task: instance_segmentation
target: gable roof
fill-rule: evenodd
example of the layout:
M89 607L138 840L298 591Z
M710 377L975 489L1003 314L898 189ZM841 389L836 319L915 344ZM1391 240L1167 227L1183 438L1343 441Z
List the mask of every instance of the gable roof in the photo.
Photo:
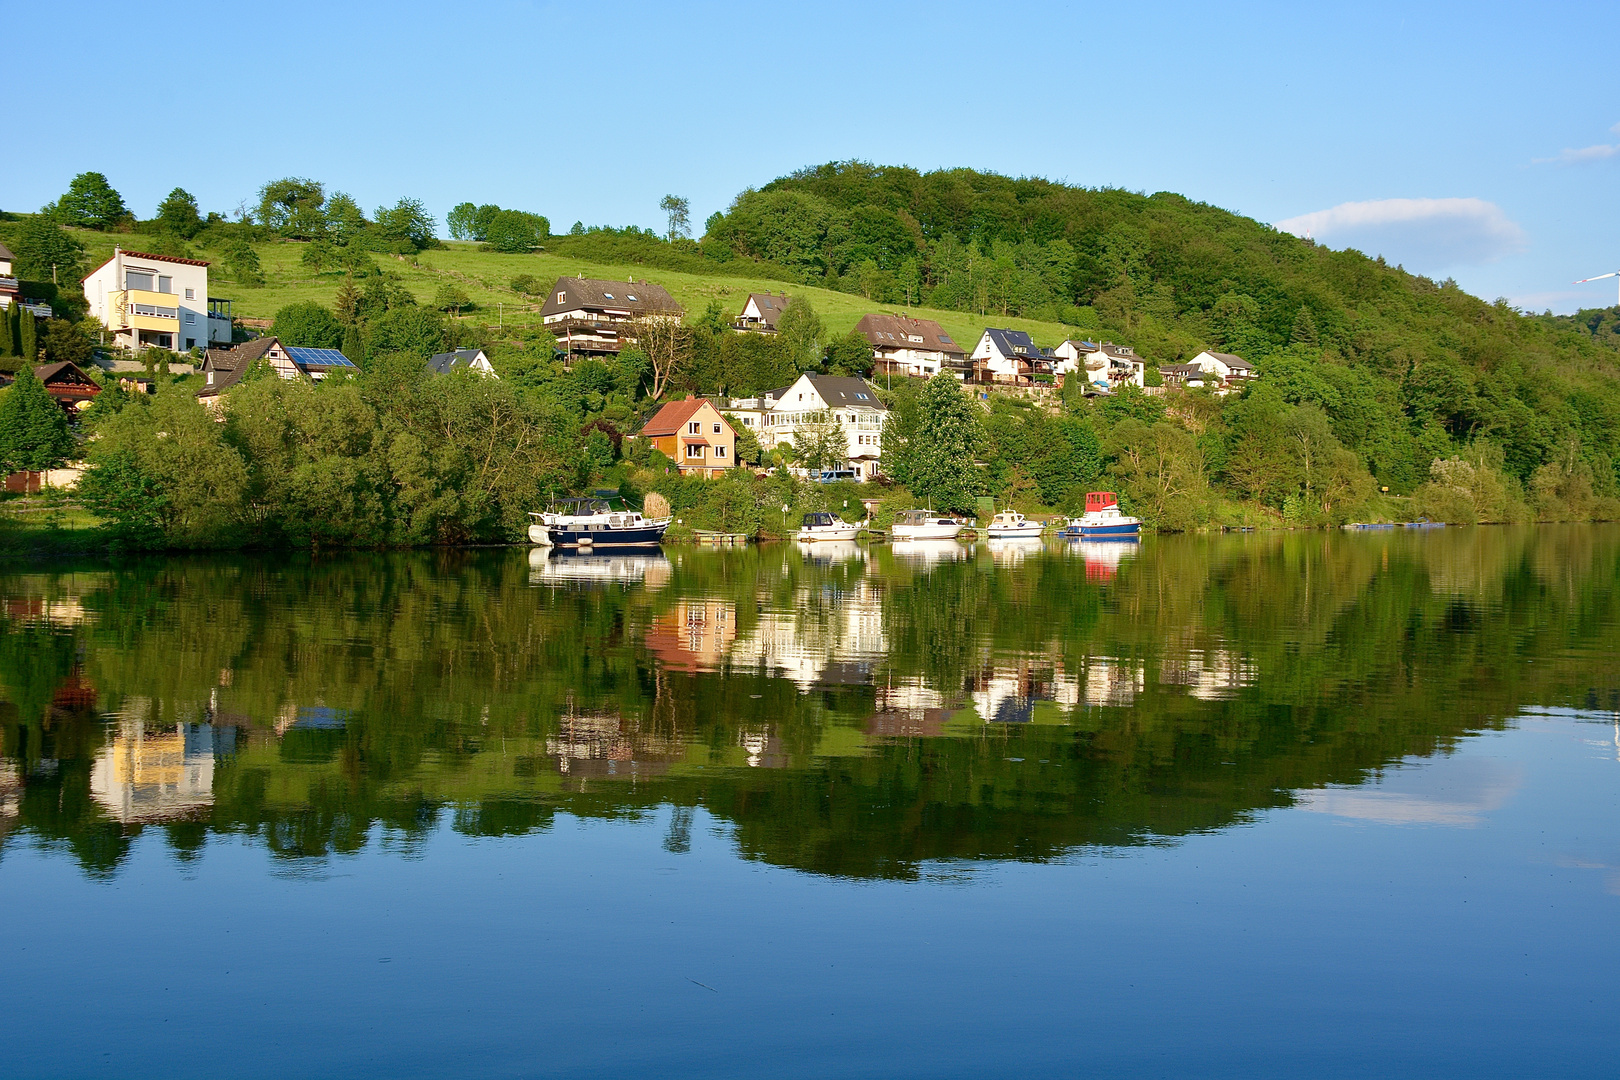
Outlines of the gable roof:
M14 259L15 257L9 248L4 243L0 243L0 258L9 261Z
M277 337L261 337L239 344L228 349L217 349L211 348L206 351L203 367L221 372L245 368L255 360L262 358L273 347L281 345Z
M749 303L753 303L759 313L761 322L767 327L774 330L781 315L791 303L791 298L785 294L751 293L744 302L743 312L746 313Z
M1222 362L1230 369L1253 370L1253 365L1236 355L1209 351L1208 355Z
M871 313L863 316L854 329L863 335L874 348L916 348L928 351L934 351L964 359L967 354L936 321L888 314ZM922 337L921 343L909 341L909 337Z
M300 368L314 367L326 369L339 368L358 368L340 350L325 348L295 347L285 347L286 352Z
M839 408L861 407L887 411L887 406L880 401L873 387L862 378L850 376L833 376L808 374L804 376L809 380L828 407Z
M1066 339L1057 348L1061 348L1066 345L1074 347L1078 352L1090 352L1095 351L1099 348L1098 343L1092 341L1081 339Z
M608 309L628 312L635 316L654 314L684 315L685 311L663 287L650 282L636 283L574 277L560 277L552 287L542 308L542 316L583 308ZM559 301L559 293L565 298Z
M36 377L42 384L64 379L83 384L96 385L99 392L99 385L72 361L60 361L53 363L36 365L34 369Z
M471 366L483 353L483 349L460 349L436 354L429 358L427 365L430 370L438 374L449 374L453 368Z
M689 397L683 400L666 402L655 415L647 421L639 434L646 436L662 436L680 433L686 424L704 405L709 404L704 398Z
M1039 357L1041 353L1028 332L1009 329L987 328L984 333L990 340L993 346L1004 356L1024 356Z

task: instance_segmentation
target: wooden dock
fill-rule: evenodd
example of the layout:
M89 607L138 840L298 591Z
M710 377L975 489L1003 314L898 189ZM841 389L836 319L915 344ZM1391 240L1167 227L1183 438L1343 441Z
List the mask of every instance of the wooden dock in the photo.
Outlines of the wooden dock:
M741 533L728 533L694 530L693 538L695 543L716 546L742 546L750 542L752 538L749 534Z

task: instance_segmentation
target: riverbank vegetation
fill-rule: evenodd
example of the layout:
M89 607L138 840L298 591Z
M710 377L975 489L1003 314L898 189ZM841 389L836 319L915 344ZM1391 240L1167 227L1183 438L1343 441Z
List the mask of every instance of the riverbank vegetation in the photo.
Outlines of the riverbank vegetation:
M931 173L847 163L805 170L743 194L690 240L670 207L668 231L576 225L558 237L541 214L467 202L455 208L448 246L420 203L406 197L370 213L313 180L272 180L234 217L204 213L177 188L148 220L136 220L106 180L86 173L44 211L0 222L30 295L54 297L63 318L3 328L0 365L19 368L23 357L86 360L94 341L69 282L114 245L213 259L219 290L291 344L341 348L361 366L355 379L281 386L258 375L228 393L222 425L195 403L196 378L158 377L159 394L132 398L110 387L78 427L92 463L85 493L123 545L494 543L519 537L528 510L563 492L615 487L634 500L654 489L667 495L684 527L775 534L807 508L861 514L863 499L880 501L880 519L913 503L971 512L985 499L1038 514L1075 513L1088 487L1118 488L1126 505L1160 531L1426 517L1454 522L1609 520L1620 516L1620 352L1602 320L1529 316L1352 251L1333 251L1182 197L1084 189L960 170ZM1260 378L1226 397L1199 390L1083 397L1076 381L1039 396L883 377L877 387L890 408L881 485L827 487L787 478L781 467L824 457L810 442L764 454L746 437L738 457L754 467L710 484L681 479L664 459L628 438L663 401L685 393L748 397L789 383L802 372L867 373L871 352L848 331L862 312L888 307L936 318L965 343L986 323L1029 329L1043 345L1079 335L1131 343L1153 368L1211 348L1236 352L1257 365ZM656 365L641 351L564 366L538 319L539 299L555 275L646 276L649 269L689 309L685 327ZM797 299L777 336L736 334L728 327L745 293L787 288ZM501 379L428 378L421 363L432 352L471 344L486 348Z

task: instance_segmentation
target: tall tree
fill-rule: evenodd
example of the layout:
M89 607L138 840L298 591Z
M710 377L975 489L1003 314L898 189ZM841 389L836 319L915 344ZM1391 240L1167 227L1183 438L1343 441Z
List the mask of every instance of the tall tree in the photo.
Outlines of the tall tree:
M684 237L690 235L689 200L683 197L667 194L660 202L660 208L666 215L668 220L667 239L672 241L678 237Z
M284 236L300 238L312 238L322 234L327 226L324 214L325 197L324 186L316 181L302 178L289 177L268 182L260 189L258 206L256 212L259 223L275 229Z
M646 356L652 370L650 398L656 400L661 397L673 378L690 363L692 348L692 330L678 319L665 316L651 316L635 320L630 326L628 336L634 339L640 352Z
M0 467L7 472L25 470L46 470L60 466L74 450L76 443L68 427L66 415L36 377L31 363L24 363L13 384L0 398Z
M182 237L189 238L199 230L202 224L195 197L181 188L175 187L158 206L156 219L161 227Z
M942 373L928 380L919 396L911 459L911 486L914 494L943 510L971 511L984 485L973 460L985 438L979 408L952 374Z
M19 306L19 335L19 352L25 369L38 361L37 324L35 314Z
M14 304L0 310L0 357L10 357L17 354L17 348L15 340L15 308L18 306Z
M286 306L277 311L269 333L287 345L317 348L339 348L343 340L343 326L328 309L314 301L303 301Z
M778 320L777 329L787 347L795 365L799 371L815 370L821 366L824 331L823 323L808 300L801 297L793 297Z
M391 207L379 207L373 215L377 232L388 240L411 249L419 251L431 246L435 240L435 221L420 200L402 197Z
M123 221L130 216L121 196L110 184L105 176L98 172L87 172L77 175L70 184L69 190L56 203L56 217L63 223L103 229Z
M60 227L47 215L43 213L25 219L11 242L16 259L15 268L18 278L43 282L52 280L54 271L57 281L75 281L82 275L84 247L77 238Z
M452 239L467 241L473 240L474 219L478 208L472 202L463 202L452 208L447 215L446 222L447 231Z

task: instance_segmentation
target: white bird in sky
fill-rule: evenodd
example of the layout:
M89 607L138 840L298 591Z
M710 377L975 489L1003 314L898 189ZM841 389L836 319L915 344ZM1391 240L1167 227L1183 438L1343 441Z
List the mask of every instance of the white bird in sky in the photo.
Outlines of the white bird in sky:
M1574 284L1586 283L1604 279L1620 277L1620 270L1603 274L1574 282ZM1617 298L1617 306L1620 306L1620 298ZM1620 297L1620 290L1617 290L1617 297Z

